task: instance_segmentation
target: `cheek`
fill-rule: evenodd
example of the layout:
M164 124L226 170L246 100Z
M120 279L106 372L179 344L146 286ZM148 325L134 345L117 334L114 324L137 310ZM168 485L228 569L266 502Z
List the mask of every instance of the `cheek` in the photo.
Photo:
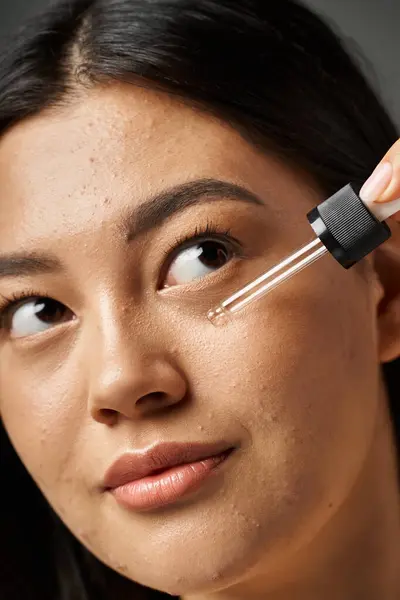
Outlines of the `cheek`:
M62 371L46 371L45 377L42 368L36 373L34 367L28 370L18 369L14 365L12 370L13 376L7 374L7 370L2 367L0 375L4 384L2 388L1 412L4 425L15 449L27 470L45 495L50 494L52 502L57 503L57 499L73 494L74 478L67 476L71 471L71 464L77 467L76 474L79 478L79 461L73 461L77 451L77 443L82 416L78 403L74 403L70 386L65 387L63 382L68 381L63 375ZM19 376L14 375L18 370Z
M329 264L318 274L309 272L277 289L270 295L235 316L230 324L219 327L203 329L185 350L187 356L191 355L191 361L196 367L190 375L190 380L222 393L227 402L231 398L238 410L254 409L253 400L262 401L261 408L273 408L274 398L284 398L292 404L291 409L297 411L297 404L303 409L315 398L325 411L328 404L321 400L339 389L354 396L353 409L358 397L375 395L379 381L376 327L374 321L375 302L373 292L355 271L350 273ZM338 396L335 404L340 405L342 396Z
M268 481L274 482L278 493L303 494L304 503L322 495L334 503L349 488L359 470L371 441L379 388L379 373L373 315L373 301L368 289L356 272L346 272L329 265L322 268L320 281L312 271L284 286L237 316L229 325L205 332L213 348L207 351L205 343L196 360L201 366L197 371L195 396L206 398L211 409L204 414L202 424L207 428L212 422L209 417L221 417L218 422L225 423L233 420L241 425L247 442L258 458L254 463L254 477L260 468Z
M52 508L90 551L97 547L97 529L92 526L92 501L83 490L85 490L84 457L89 455L87 447L83 449L85 438L83 430L85 416L82 402L75 401L71 386L64 387L66 381L71 382L71 377L66 378L62 370L56 373L50 370L36 378L34 369L29 371L29 381L25 381L23 377L12 377L4 381L7 393L2 395L1 411L3 422L14 448L25 467Z

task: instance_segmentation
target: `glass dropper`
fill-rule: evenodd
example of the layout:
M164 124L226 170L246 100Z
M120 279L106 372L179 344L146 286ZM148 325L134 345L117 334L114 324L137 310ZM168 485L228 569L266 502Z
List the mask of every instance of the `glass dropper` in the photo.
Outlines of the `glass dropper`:
M215 325L223 325L234 315L253 302L269 293L277 287L316 261L329 252L344 268L348 269L375 249L392 235L384 220L400 210L400 199L384 204L376 204L368 203L360 197L351 183L343 188L308 213L307 218L317 237L310 243L298 250L230 296L208 312L207 317Z

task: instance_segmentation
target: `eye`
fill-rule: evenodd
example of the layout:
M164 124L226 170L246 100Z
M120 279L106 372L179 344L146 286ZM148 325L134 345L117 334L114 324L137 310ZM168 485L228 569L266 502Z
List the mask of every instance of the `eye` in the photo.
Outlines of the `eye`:
M2 321L6 321L6 326L10 333L12 338L20 338L30 336L47 330L54 326L69 320L73 317L73 313L65 306L52 298L44 297L32 297L26 300L13 301L3 312Z
M205 239L194 242L191 246L187 247L179 252L171 264L165 279L164 287L171 287L175 285L185 284L205 276L223 267L231 260L235 253L228 241Z

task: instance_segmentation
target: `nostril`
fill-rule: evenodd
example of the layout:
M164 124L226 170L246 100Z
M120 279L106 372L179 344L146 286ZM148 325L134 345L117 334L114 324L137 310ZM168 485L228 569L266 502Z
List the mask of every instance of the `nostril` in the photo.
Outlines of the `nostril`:
M119 412L113 409L104 408L100 410L103 417L105 420L109 420L115 418L117 415L118 413Z
M146 404L154 402L154 403L158 403L162 402L167 403L168 399L168 395L166 393L158 391L159 392L153 392L145 395L138 399L136 403L139 406L143 404Z

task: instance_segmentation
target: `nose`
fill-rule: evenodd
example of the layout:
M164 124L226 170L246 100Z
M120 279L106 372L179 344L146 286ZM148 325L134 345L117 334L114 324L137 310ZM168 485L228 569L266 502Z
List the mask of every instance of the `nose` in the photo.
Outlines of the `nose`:
M106 424L114 423L121 416L130 419L136 419L163 411L172 406L184 401L187 396L188 385L185 376L176 363L176 358L168 352L168 348L162 349L159 344L157 349L149 347L155 344L148 329L143 337L131 327L108 320L108 327L98 327L94 345L92 337L89 352L84 353L89 361L88 409L93 419Z

